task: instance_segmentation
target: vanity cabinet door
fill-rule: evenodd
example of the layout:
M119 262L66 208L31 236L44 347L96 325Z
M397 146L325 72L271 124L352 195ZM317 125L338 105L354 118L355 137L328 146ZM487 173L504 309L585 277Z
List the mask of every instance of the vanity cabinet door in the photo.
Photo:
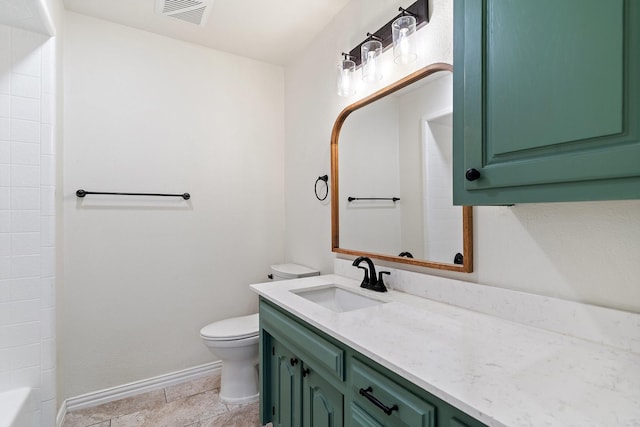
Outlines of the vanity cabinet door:
M536 1L472 0L455 0L454 27L454 205L483 205L584 200L640 199L640 2L633 0L540 0Z
M299 410L301 402L300 371L300 362L292 351L276 340L272 340L272 365L271 375L272 385L271 389L272 415L272 420L274 427L296 427L300 425L300 417Z
M302 397L303 427L343 427L343 394L322 378L320 374L307 365L302 366Z
M290 316L261 300L260 307L261 341L261 422L265 424L271 421L275 427L343 427L344 400L345 350L330 340L300 323Z

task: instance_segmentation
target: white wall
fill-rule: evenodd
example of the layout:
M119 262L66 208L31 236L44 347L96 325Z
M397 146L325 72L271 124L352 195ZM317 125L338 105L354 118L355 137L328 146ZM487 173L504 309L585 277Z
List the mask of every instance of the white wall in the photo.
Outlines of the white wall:
M475 208L475 265L473 274L455 274L429 270L422 271L490 285L636 311L640 309L640 201L612 201L593 203L567 203ZM383 0L353 0L316 39L306 52L286 69L286 142L285 165L286 177L287 259L331 271L333 255L330 250L330 205L318 203L310 189L316 177L328 172L330 167L330 136L333 122L342 108L378 88L379 86L364 89L351 99L338 98L335 91L335 67L340 59L340 53L361 42L367 31L373 31L386 22L396 11L398 6L408 7L409 1ZM452 62L452 0L433 0L431 22L418 32L422 41L421 56L417 63L402 70L396 69L381 81L379 85L386 85L411 71L432 62Z
M33 389L29 405L30 425L53 426L57 407L56 403L55 268L55 154L56 40L45 35L0 25L0 392L17 387L29 387Z
M283 72L281 68L72 13L66 14L64 53L65 117L64 184L65 278L61 291L63 340L61 346L64 398L214 361L199 337L199 329L210 322L257 311L257 298L247 285L265 280L270 264L284 261L283 140ZM89 196L80 201L74 194L77 189L100 191L191 193L192 199Z

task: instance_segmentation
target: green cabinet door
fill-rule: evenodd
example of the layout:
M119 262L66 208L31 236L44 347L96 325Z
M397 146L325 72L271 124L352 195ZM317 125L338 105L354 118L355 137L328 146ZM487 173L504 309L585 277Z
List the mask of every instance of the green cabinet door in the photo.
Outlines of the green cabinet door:
M303 418L303 427L343 427L343 394L322 378L320 374L307 365L303 365L302 370L303 381L302 382L302 392L303 404L302 408Z
M273 340L272 361L271 366L272 390L271 395L272 405L273 427L300 427L300 417L299 410L301 402L300 371L300 362L291 350L286 347L280 342Z
M538 202L640 198L640 3L636 0L455 0L454 21L454 204L487 205ZM469 170L477 170L476 176L466 176Z

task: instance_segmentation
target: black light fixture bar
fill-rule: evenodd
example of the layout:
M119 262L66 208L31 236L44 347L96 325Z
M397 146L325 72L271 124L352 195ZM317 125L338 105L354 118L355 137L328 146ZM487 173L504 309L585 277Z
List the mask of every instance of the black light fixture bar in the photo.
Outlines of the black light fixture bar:
M400 8L400 13L374 33L367 33L368 37L349 52L351 59L356 63L356 67L360 66L361 62L361 45L367 41L374 39L381 41L382 43L383 50L393 43L391 24L399 17L406 14L413 15L416 19L416 28L418 29L425 25L429 20L429 15L428 0L418 0L407 8L406 9Z

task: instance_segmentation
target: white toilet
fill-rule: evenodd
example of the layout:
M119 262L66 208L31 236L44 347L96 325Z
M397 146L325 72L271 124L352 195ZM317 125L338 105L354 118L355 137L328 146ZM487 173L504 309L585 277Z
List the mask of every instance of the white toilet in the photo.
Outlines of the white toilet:
M205 344L214 355L222 361L222 368L221 387L219 396L221 401L236 404L253 402L259 399L258 372L258 362L259 324L258 313L247 316L231 318L212 323L200 329L200 335ZM296 264L271 265L272 274L268 276L274 280L284 280L319 275L318 271Z

